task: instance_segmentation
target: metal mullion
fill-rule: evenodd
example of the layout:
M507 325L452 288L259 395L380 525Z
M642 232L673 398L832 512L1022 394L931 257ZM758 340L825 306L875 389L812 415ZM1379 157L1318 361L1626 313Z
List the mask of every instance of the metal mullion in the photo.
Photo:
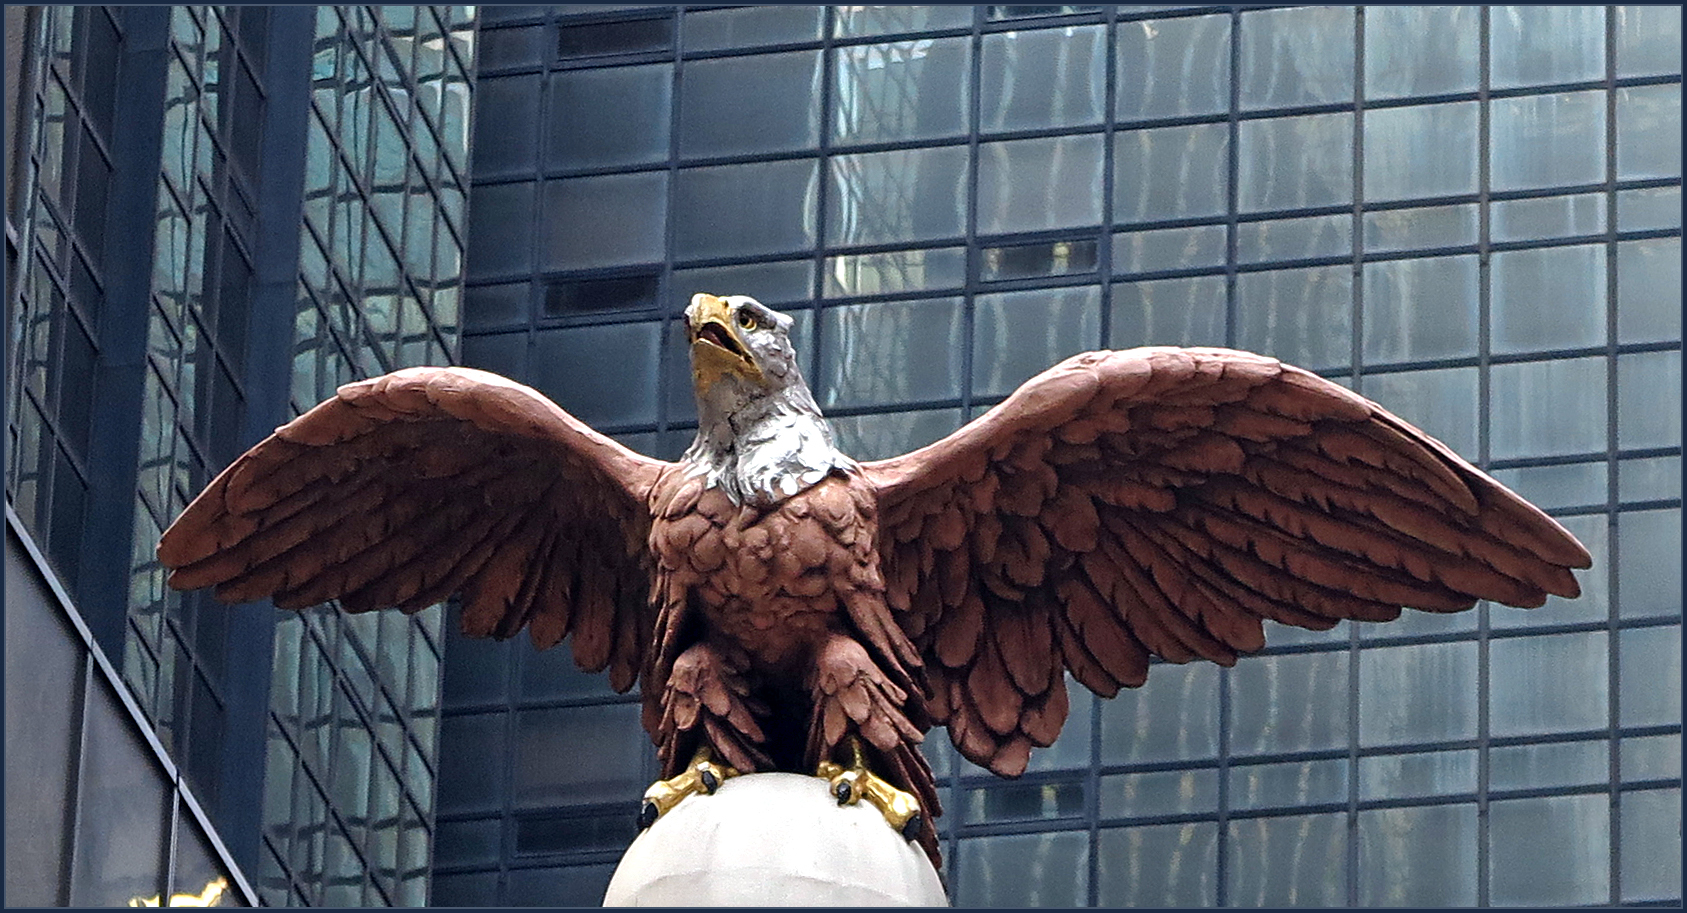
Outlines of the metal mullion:
M1350 297L1351 319L1349 360L1353 391L1363 394L1364 369L1362 344L1364 325L1364 243L1363 220L1365 145L1365 7L1359 5L1353 13L1353 113L1351 152L1352 181L1350 259ZM1359 813L1360 809L1359 766L1361 667L1365 654L1358 624L1350 623L1348 627L1347 710L1347 752L1344 866L1346 876L1344 888L1347 904L1356 906L1359 902Z
M1241 10L1232 7L1229 11L1229 91L1226 115L1226 201L1225 212L1226 242L1224 264L1225 290L1225 345L1235 347L1237 338L1237 300L1239 241L1239 194L1240 72ZM1231 761L1230 726L1232 678L1228 669L1220 669L1218 679L1218 754L1216 791L1215 900L1217 906L1229 906L1229 823L1231 818L1229 780Z
M1617 573L1622 546L1618 523L1620 500L1619 420L1618 323L1619 264L1617 191L1616 14L1609 6L1604 11L1605 176L1606 234L1606 323L1607 493L1606 518L1609 557L1603 570L1607 587L1607 723L1610 732L1607 750L1609 796L1608 841L1608 903L1618 906L1622 897L1621 767L1621 739L1619 735L1621 668L1620 638L1617 624L1620 619L1620 579Z
M1484 6L1478 11L1478 177L1478 413L1482 418L1478 425L1477 466L1490 466L1492 398L1491 393L1491 355L1492 113L1490 79L1492 52L1491 9ZM1489 906L1491 898L1491 830L1490 793L1492 773L1491 691L1492 687L1490 605L1486 600L1477 605L1478 678L1477 685L1477 778L1475 803L1477 810L1477 906Z

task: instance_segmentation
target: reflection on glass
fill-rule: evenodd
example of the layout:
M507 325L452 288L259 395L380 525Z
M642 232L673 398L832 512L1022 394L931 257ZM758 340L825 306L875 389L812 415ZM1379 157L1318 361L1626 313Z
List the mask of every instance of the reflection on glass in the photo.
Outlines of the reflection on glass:
M1621 595L1621 613L1623 617L1680 617L1682 610L1683 585L1681 556L1682 540L1682 517L1680 507L1659 510L1627 511L1617 514L1618 566L1618 584Z
M1615 91L1617 135L1616 152L1618 179L1636 179L1678 177L1682 174L1681 87L1676 85L1621 87Z
M1608 716L1607 687L1607 632L1598 631L1589 633L1506 638L1493 641L1490 646L1490 720L1493 734L1501 736L1605 728Z
M1151 668L1148 682L1140 689L1122 691L1116 698L1100 702L1102 756L1112 763L1128 763L1216 758L1218 750L1219 667L1205 663L1184 665L1159 664Z
M1682 338L1682 250L1680 238L1658 238L1618 243L1617 330L1619 342L1675 341Z
M1230 821L1227 838L1231 861L1227 884L1229 903L1237 906L1342 905L1346 895L1345 861L1347 831L1343 812L1303 816Z
M1476 244L1478 237L1478 207L1473 204L1366 212L1363 216L1363 233L1365 249L1369 252L1414 250Z
M1099 832L1096 850L1098 904L1105 907L1128 908L1215 906L1217 899L1216 880L1218 831L1216 822L1193 823L1105 829Z
M1353 190L1353 116L1349 112L1247 121L1241 123L1238 142L1240 151L1238 205L1244 211L1337 205L1351 202Z
M1576 507L1604 504L1608 489L1608 463L1598 461L1531 467L1491 470L1490 474L1504 485L1544 510L1566 507Z
M1644 670L1644 674L1622 676L1619 692L1620 725L1625 727L1680 725L1682 718L1682 649L1681 628L1679 624L1663 627L1633 628L1619 633L1619 661L1623 669Z
M1363 269L1364 288L1363 357L1368 364L1437 359L1477 354L1479 258L1467 256L1403 260L1365 263Z
M531 171L536 156L540 79L536 74L502 77L482 77L475 87L478 114L474 126L475 172L479 176ZM374 107L377 112L384 111L384 106L377 103Z
M1681 828L1682 799L1681 790L1677 788L1622 793L1620 800L1620 838L1622 850L1620 881L1623 902L1660 901L1666 903L1677 902L1681 894L1682 875Z
M475 187L475 205L471 207L467 259L475 265L474 276L483 277L525 274L531 270L531 242L534 211L534 186L531 182Z
M1364 800L1464 794L1476 792L1478 779L1478 753L1474 750L1460 750L1361 757L1359 761L1359 799Z
M1607 198L1602 193L1583 194L1501 201L1491 203L1491 241L1529 240L1604 233L1606 226Z
M1250 263L1271 260L1294 260L1349 255L1352 247L1353 217L1347 213L1303 218L1241 222L1237 228L1237 262Z
M849 46L832 50L834 69L832 136L835 143L848 143L927 139L960 134L966 130L970 93L969 66L971 41L967 38L930 38L882 44Z
M1217 15L1120 23L1117 40L1118 79L1117 118L1127 120L1223 113L1229 109L1230 85L1230 15Z
M1597 452L1605 451L1607 417L1605 359L1599 357L1496 365L1490 369L1491 387L1490 422L1491 426L1490 457L1497 460L1525 457Z
M1359 694L1360 744L1365 746L1463 739L1477 736L1478 703L1477 698L1478 651L1475 642L1368 648L1359 657Z
M1490 901L1495 904L1529 906L1608 903L1609 899L1610 856L1610 797L1596 794L1497 801L1489 805L1489 857Z
M1240 64L1241 104L1244 109L1253 109L1350 101L1353 95L1355 26L1353 9L1337 7L1314 7L1244 12L1240 19Z
M675 178L673 213L673 257L680 259L755 255L809 249L815 244L814 209L817 186L817 164L812 158L786 161L682 169Z
M517 711L514 768L514 801L519 804L563 806L620 800L641 790L650 778L645 768L650 744L637 724L638 704L622 703L612 705L559 709ZM555 763L561 756L569 759L567 764Z
M548 127L546 148L547 164L554 168L578 168L636 164L664 160L668 157L673 73L672 63L648 66L604 68L562 71L551 75L546 120ZM487 111L484 99L476 104Z
M1364 905L1422 907L1471 906L1478 900L1478 819L1476 805L1467 805L1365 810L1358 813L1358 878L1359 902Z
M814 103L820 87L819 51L795 52L691 61L684 65L678 115L679 153L686 158L809 149L818 143L819 109Z
M1101 221L1101 196L1096 190L1102 186L1103 148L1100 135L1084 135L985 143L979 146L978 204L977 227L980 233L1004 233L1096 224Z
M1084 858L1088 851L1086 833L1069 831L1060 833L980 837L961 839L955 861L956 871L966 873L959 881L954 899L956 906L1050 906L1069 907L1082 905L1087 897L1087 866L1073 863Z
M825 262L826 296L831 297L861 296L957 287L965 282L966 253L964 248L952 247L828 257Z
M686 14L683 32L687 51L716 50L774 44L795 43L818 40L824 11L822 7L779 6L718 10L698 10Z
M667 171L646 172L546 181L543 202L541 269L566 270L660 261L664 257L668 188Z
M973 21L973 7L958 6L839 6L833 8L834 33L836 37L856 37L903 32L926 31L968 27Z
M1222 224L1197 227L1114 233L1111 270L1117 274L1182 269L1223 265L1226 253L1226 228Z
M822 313L820 399L823 407L944 399L959 396L962 338L962 315L959 298L853 305L829 308Z
M1097 348L1100 343L1100 288L1093 286L1063 289L1043 289L982 295L975 297L973 329L973 391L976 396L1007 395L1027 379L1071 355Z
M965 791L960 814L963 820L970 823L1021 820L1041 820L1076 817L1083 814L1085 790L1082 783L1032 784L999 783Z
M960 409L948 408L928 410L841 416L831 419L840 449L857 460L885 459L907 453L940 439L962 425Z
M812 295L812 260L789 260L683 270L675 270L673 275L674 303L688 302L691 295L700 292L719 294L746 294L768 305L807 301Z
M1489 27L1492 33L1491 84L1496 88L1593 80L1604 77L1605 9L1601 7L1543 6L1510 6L1492 8Z
M1492 257L1493 349L1497 352L1521 352L1600 345L1606 336L1606 252L1603 245L1581 245L1577 246L1498 252Z
M1478 47L1480 9L1473 7L1378 6L1365 9L1365 93L1370 98L1393 98L1417 95L1432 95L1475 90L1478 83L1479 52Z
M594 426L654 422L656 417L656 388L660 341L659 323L649 321L543 331L534 335L529 383L585 422Z
M1195 278L1119 283L1113 285L1108 345L1117 348L1151 345L1225 345L1227 340L1225 276L1206 276Z
M1224 123L1119 132L1115 138L1114 219L1120 222L1145 222L1166 219L1224 215L1227 205L1229 133Z
M1680 447L1682 442L1681 395L1682 386L1681 350L1627 354L1618 357L1618 446L1624 450L1660 447Z
M1240 348L1271 355L1311 371L1343 366L1350 362L1353 313L1351 267L1331 266L1243 274L1237 279L1237 337Z
M1600 91L1577 92L1493 99L1490 103L1492 122L1492 189L1500 191L1555 185L1589 184L1603 181L1605 168L1605 94Z
M827 241L832 245L928 240L958 236L964 233L967 166L967 149L963 146L833 156L828 163L832 189L827 198Z
M1617 191L1619 228L1625 231L1681 227L1682 220L1681 187L1641 188Z
M980 130L1005 131L1081 125L1098 122L1104 117L1106 74L1105 25L1038 30L1000 32L983 37L980 77Z
M1616 21L1616 60L1618 77L1679 73L1682 64L1681 43L1681 8L1672 5L1618 7L1611 11Z
M219 877L207 883L197 894L177 893L170 896L168 903L162 905L177 907L202 907L223 906L222 899L228 885L226 878ZM129 899L127 906L134 907L155 907L161 905L158 894L146 898L138 897Z
M1245 763L1229 769L1229 804L1232 809L1254 809L1284 807L1345 801L1348 790L1348 760L1338 759L1257 765Z
M1330 683L1347 681L1347 653L1308 653L1256 657L1231 669L1232 685L1230 715L1232 752L1238 755L1344 747L1347 741L1347 706L1349 695L1345 688L1331 688Z
M1619 500L1626 502L1649 500L1680 499L1682 488L1682 462L1679 456L1630 459L1621 461L1619 473Z
M1372 200L1389 200L1471 193L1477 191L1477 138L1478 105L1474 102L1366 110L1364 120L1364 166L1365 196Z
M1218 777L1215 769L1149 772L1103 776L1100 781L1099 812L1103 818L1124 817L1148 817L1204 813L1216 810L1218 806Z
M994 281L1064 275L1092 272L1096 269L1097 245L1092 238L989 247L981 250L980 281Z

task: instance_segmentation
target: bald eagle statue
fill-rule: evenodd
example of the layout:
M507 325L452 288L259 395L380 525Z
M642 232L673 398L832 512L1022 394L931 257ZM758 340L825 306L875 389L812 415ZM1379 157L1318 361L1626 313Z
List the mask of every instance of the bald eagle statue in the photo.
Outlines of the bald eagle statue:
M860 463L842 453L797 367L788 318L745 296L696 295L686 312L700 424L695 440L677 463L642 457L594 431L532 389L485 371L425 366L349 384L257 445L217 476L162 537L157 551L178 590L214 586L219 599L297 609L335 599L349 613L391 607L410 613L460 593L465 634L509 638L524 628L539 649L570 638L575 662L623 691L641 684L644 725L658 748L664 777L645 794L641 825L738 772L785 770L826 776L840 804L866 800L937 862L935 781L918 747L932 725L944 725L962 756L1005 777L1023 772L1032 747L1053 744L1068 713L1066 674L1104 698L1144 683L1151 659L1231 663L1264 645L1265 619L1321 631L1344 619L1392 621L1404 608L1456 613L1484 599L1527 608L1580 593L1571 569L1590 567L1590 554L1562 526L1439 443L1361 395L1271 358L1228 349L1155 347L1079 354L1032 378L999 405L942 440L894 459Z

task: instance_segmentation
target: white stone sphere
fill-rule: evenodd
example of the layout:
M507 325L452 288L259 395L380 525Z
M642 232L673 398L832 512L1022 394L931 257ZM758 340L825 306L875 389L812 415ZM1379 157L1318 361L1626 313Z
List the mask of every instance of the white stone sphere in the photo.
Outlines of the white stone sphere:
M877 808L865 802L839 807L824 778L788 773L758 773L727 779L714 795L688 796L636 838L623 857L609 884L603 906L948 906L948 900L935 870L920 845L904 840L887 823Z

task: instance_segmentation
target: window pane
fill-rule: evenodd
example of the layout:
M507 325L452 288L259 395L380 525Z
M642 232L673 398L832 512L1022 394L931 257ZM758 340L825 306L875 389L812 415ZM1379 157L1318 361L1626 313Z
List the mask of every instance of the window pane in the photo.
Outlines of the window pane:
M964 235L967 185L967 147L961 146L946 147L834 156L829 160L830 190L827 200L827 243L835 245L927 240Z
M672 304L676 307L689 302L692 295L699 292L721 295L740 294L749 295L764 304L772 305L806 301L812 298L812 260L796 260L792 261L770 261L758 263L700 268L674 271L672 285L674 292Z
M1530 636L1494 640L1490 646L1490 705L1492 733L1501 736L1601 728L1607 726L1607 635L1604 631L1581 634Z
M1098 247L1092 237L1053 241L1042 241L986 247L980 251L979 280L985 282L992 282L1094 273L1097 269Z
M1352 8L1318 7L1244 12L1240 18L1240 61L1241 105L1245 109L1342 102L1352 100L1355 62L1354 45L1354 14Z
M683 31L686 49L690 51L716 50L819 40L824 7L785 6L723 10L702 10L686 13Z
M1619 477L1619 500L1626 502L1660 499L1680 499L1682 490L1682 464L1679 456L1623 460L1620 464Z
M838 446L845 453L858 460L883 459L907 453L940 439L961 426L961 411L956 408L949 408L837 417L832 420ZM927 745L933 745L933 740L928 738Z
M545 184L543 210L544 255L542 269L565 270L662 261L664 253L668 181L668 173L659 171L550 181Z
M1478 431L1480 424L1478 405L1479 369L1471 367L1366 375L1363 384L1363 392L1389 410L1442 442L1467 459L1474 459L1478 454Z
M965 133L969 109L970 38L944 38L834 48L834 103L831 128L834 142L849 143L928 139Z
M1365 251L1370 252L1412 250L1475 244L1478 239L1478 211L1475 205L1448 206L1368 212L1363 215L1363 232Z
M476 63L482 72L494 69L537 65L543 62L545 30L541 25L507 28L483 28L479 33L476 46ZM484 77L479 84L484 87Z
M1462 256L1364 263L1364 291L1363 354L1368 363L1399 362L1476 355L1478 339L1478 257Z
M663 51L674 47L674 21L670 16L665 17L595 23L561 25L558 29L558 53L564 59Z
M1229 110L1230 84L1230 18L1228 14L1120 23L1117 39L1118 79L1117 118L1127 120L1222 113Z
M1495 241L1531 240L1604 233L1606 229L1607 199L1603 194L1594 193L1494 202L1491 206L1492 225L1491 238Z
M656 414L656 388L660 335L658 322L645 322L541 331L535 335L530 383L579 419L594 426L655 422Z
M1680 238L1657 238L1618 243L1617 324L1618 342L1680 341L1682 334L1682 251Z
M1477 141L1478 103L1460 103L1367 110L1364 117L1364 164L1365 196L1371 200L1389 200L1473 193L1477 188Z
M1619 667L1629 673L1622 676L1619 692L1620 726L1680 725L1682 718L1682 642L1680 625L1623 630L1619 636Z
M1476 792L1478 778L1478 758L1476 750L1464 750L1364 757L1359 759L1359 799L1365 800L1463 794Z
M1143 817L1205 813L1215 811L1218 806L1218 775L1215 769L1152 772L1103 776L1100 781L1099 807L1102 818L1123 817Z
M1609 797L1602 795L1577 795L1493 802L1490 806L1490 899L1494 904L1531 906L1605 903L1609 900L1610 848Z
M1109 345L1117 349L1148 345L1226 345L1226 280L1222 275L1195 278L1121 283L1114 283L1110 315Z
M80 776L74 807L76 849L71 862L69 905L75 907L118 906L132 899L158 896L165 883L170 795L166 779L126 711L102 678L96 674L86 700Z
M1166 219L1224 215L1227 206L1229 129L1223 123L1120 132L1115 139L1114 220L1120 222L1142 222Z
M1348 738L1348 689L1331 685L1347 681L1348 653L1308 653L1253 657L1237 665L1231 672L1232 681L1231 700L1232 754L1239 755L1344 747Z
M1257 809L1337 802L1345 802L1348 792L1348 761L1344 759L1257 765L1245 764L1230 768L1228 800L1232 809Z
M1607 421L1605 359L1599 357L1497 365L1491 367L1490 458L1502 459L1604 451Z
M540 82L537 74L505 77L484 77L477 81L474 141L474 172L477 177L532 171L536 158Z
M474 187L474 205L471 209L467 257L474 277L484 277L527 274L531 271L531 255L534 208L534 185L530 182Z
M1228 833L1231 863L1229 869L1229 903L1236 906L1341 905L1346 898L1346 837L1345 814L1335 813L1304 816L1231 821Z
M1097 900L1103 907L1172 907L1211 906L1216 904L1217 826L1212 822L1105 829L1099 833L1097 848Z
M1493 46L1491 59L1492 85L1496 88L1600 79L1604 75L1605 23L1604 9L1600 7L1540 6L1493 7L1490 20Z
M1669 351L1618 356L1618 447L1625 449L1682 446L1681 393L1682 383L1681 351Z
M1359 657L1359 743L1368 746L1474 738L1477 734L1478 700L1477 672L1478 652L1475 642L1372 648L1363 649Z
M994 33L983 37L980 76L980 129L984 131L1020 130L1091 124L1104 117L1106 74L1105 26L1091 26Z
M463 364L518 379L526 376L527 356L529 337L525 330L512 333L484 334L465 334L462 344Z
M1668 5L1644 6L1636 5L1615 8L1617 41L1616 48L1617 75L1621 77L1679 73L1682 65L1681 42L1681 8Z
M682 85L678 116L679 152L684 158L807 149L818 144L819 111L814 102L820 87L819 51L798 52L691 61L686 63L681 74Z
M842 6L834 8L834 32L837 37L856 37L903 32L963 28L970 26L973 19L973 8L966 6Z
M1549 595L1546 605L1537 610L1526 610L1490 603L1490 626L1495 630L1512 630L1556 624L1597 621L1603 623L1609 616L1607 574L1592 569L1575 573L1583 591L1580 597L1571 600ZM1610 529L1606 515L1601 513L1557 518L1559 522L1587 548L1593 559L1593 568L1609 567Z
M1478 82L1479 9L1471 7L1372 6L1365 10L1365 92L1370 98L1396 98L1405 96L1442 94L1475 90Z
M1681 766L1682 747L1679 735L1660 735L1654 736L1625 738L1621 743L1621 775L1625 782L1650 779L1678 779L1682 776Z
M1679 902L1682 892L1682 840L1681 835L1682 801L1681 789L1676 789L1623 793L1620 799L1621 845L1621 889L1623 902L1652 901Z
M1606 252L1603 245L1583 245L1579 246L1498 252L1492 256L1493 351L1507 353L1602 345L1606 334Z
M578 168L628 165L667 160L669 150L673 65L664 64L649 66L604 68L564 71L551 75L548 115L547 163L552 168Z
M813 204L816 196L817 164L813 159L682 169L676 178L674 212L674 256L679 259L750 255L803 250L814 246Z
M1605 165L1605 97L1602 91L1588 91L1495 99L1490 103L1492 115L1492 189L1502 191L1557 185L1589 184L1603 181Z
M1337 215L1245 222L1237 226L1237 262L1250 263L1273 260L1292 260L1347 255L1351 253L1353 217L1344 213Z
M1625 231L1661 228L1680 228L1682 221L1681 187L1677 186L1625 190L1617 192L1618 204L1618 227Z
M650 743L637 723L639 705L627 703L604 706L570 708L563 710L528 710L516 712L515 802L522 805L545 804L563 805L621 801L641 793L648 782L645 767L646 754L651 754ZM555 763L561 756L570 759L568 764Z
M1497 480L1542 509L1603 504L1607 495L1608 477L1607 464L1602 461L1496 470L1491 473Z
M1242 122L1239 135L1240 153L1238 200L1243 211L1336 205L1350 202L1353 192L1353 117L1349 112Z
M1100 288L1089 286L1077 288L1032 290L976 296L973 329L973 393L978 396L1007 395L1024 381L1071 355L1100 347Z
M1122 691L1113 699L1100 702L1102 756L1114 764L1182 760L1199 760L1218 756L1219 666L1202 663L1185 665L1158 664L1152 667L1148 682L1140 689Z
M1352 332L1352 270L1347 265L1243 274L1237 281L1237 333L1239 348L1270 355L1310 370L1344 366L1351 360Z
M1223 265L1226 254L1226 228L1220 224L1185 228L1116 233L1113 237L1112 268L1115 273L1128 273L1170 270Z
M1609 744L1603 740L1511 746L1496 746L1490 750L1490 790L1516 790L1581 786L1607 783L1609 779Z
M958 398L962 347L962 315L959 298L924 301L879 303L828 308L822 315L822 364L821 404L826 407Z
M1616 151L1618 179L1630 179L1679 177L1682 173L1681 90L1679 84L1620 88L1616 90L1617 145Z
M1360 811L1358 819L1359 863L1357 879L1360 905L1423 907L1471 906L1477 904L1478 816L1474 804Z
M826 261L826 295L830 297L887 294L962 286L965 280L966 249L957 247L828 257Z
M1095 190L1102 186L1102 137L1094 135L984 143L980 146L979 157L977 230L981 233L1002 233L1096 224L1101 221L1101 197Z
M1679 507L1671 509L1620 513L1617 518L1619 551L1618 577L1622 617L1680 616L1682 603L1682 564L1681 559L1682 518Z
M958 906L1050 906L1071 907L1083 904L1087 896L1087 835L1080 832L970 838L960 842L955 862L958 877L953 901Z

